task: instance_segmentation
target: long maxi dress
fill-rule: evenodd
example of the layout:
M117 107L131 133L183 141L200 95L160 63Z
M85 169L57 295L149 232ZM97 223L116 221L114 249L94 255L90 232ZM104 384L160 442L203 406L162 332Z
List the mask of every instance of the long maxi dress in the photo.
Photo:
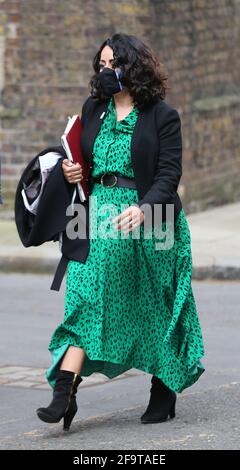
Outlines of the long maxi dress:
M143 224L140 225L140 237L134 237L132 231L123 237L110 221L138 199L137 189L116 187L109 188L95 182L90 196L96 196L98 212L90 206L90 227L96 227L97 222L98 235L90 239L89 253L85 263L73 260L69 260L67 268L64 317L53 333L48 348L52 355L52 365L44 372L49 383L54 388L57 373L64 355L70 345L85 349L86 356L80 373L82 377L98 372L111 379L132 368L138 369L157 376L170 388L176 392L180 392L195 383L205 370L201 360L204 354L203 338L191 284L192 268L191 237L184 209L182 207L177 219L174 232L174 245L169 249L156 249L156 242L160 242L153 233L151 238L143 238ZM124 119L117 121L114 99L110 98L107 113L94 143L93 154L93 177L108 172L113 172L120 175L134 178L130 150L131 136L139 113L136 105ZM105 205L114 204L115 212L111 212L112 208ZM163 222L162 227L164 232L167 222Z

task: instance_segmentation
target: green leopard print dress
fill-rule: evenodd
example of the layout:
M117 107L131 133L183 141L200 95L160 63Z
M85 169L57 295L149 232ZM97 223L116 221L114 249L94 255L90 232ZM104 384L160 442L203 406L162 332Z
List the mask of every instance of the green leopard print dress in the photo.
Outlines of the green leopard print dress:
M113 237L111 220L126 208L138 200L137 189L118 187L107 188L95 182L90 196L96 196L98 209L104 203L104 211L99 209L97 217L98 236L90 239L90 249L85 263L73 260L68 262L67 270L64 315L63 320L54 331L48 348L52 355L52 365L44 372L49 383L54 388L57 373L64 355L70 344L85 349L86 357L80 373L82 377L90 375L95 372L101 373L111 379L133 368L158 376L168 387L177 392L181 392L197 381L205 369L200 360L204 353L203 339L191 284L192 262L190 233L184 210L179 213L174 233L174 243L170 249L155 249L156 239L154 233L151 238L143 238L143 224L140 225L140 237L134 237L131 232L124 236L115 228L118 235ZM124 176L134 177L131 161L130 145L132 133L138 116L138 108L134 107L124 120L116 121L115 99L111 98L106 115L94 143L93 154L93 176L112 171ZM96 213L90 203L90 223ZM115 213L111 212L110 204L114 204ZM100 230L100 226L104 226L106 235ZM166 231L166 221L161 228Z

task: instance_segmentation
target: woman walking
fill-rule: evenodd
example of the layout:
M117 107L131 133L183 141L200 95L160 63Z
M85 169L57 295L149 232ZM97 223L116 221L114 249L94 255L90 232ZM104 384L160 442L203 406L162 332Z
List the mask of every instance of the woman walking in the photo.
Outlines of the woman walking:
M116 34L111 38L105 40L93 60L94 74L90 81L91 93L83 105L82 114L83 132L81 142L84 157L90 163L91 175L91 198L95 196L99 210L95 224L94 211L90 205L89 217L91 229L97 226L98 235L90 240L90 249L85 263L73 260L68 261L67 271L64 318L53 333L48 349L52 354L52 364L46 372L46 377L53 390L53 398L48 407L36 410L39 418L46 422L58 422L64 417L64 430L68 429L77 411L76 394L82 378L97 372L113 378L132 368L138 369L152 374L149 404L141 419L141 423L158 423L174 417L177 393L194 384L205 370L200 360L204 354L203 340L191 284L192 267L191 240L188 224L177 190L182 173L182 143L180 118L177 111L164 101L167 87L166 78L161 65L150 48L134 35ZM174 240L169 249L156 249L158 238L153 229L156 224L155 212L150 227L151 237L145 237L144 226L149 218L149 206L152 210L155 204L162 204L163 214L161 229L166 234L171 225L166 216L166 204L174 205ZM67 182L71 185L81 181L82 175L81 167L63 159L62 169ZM118 214L111 212L113 206ZM100 231L103 226L105 235ZM138 231L139 237L133 236Z

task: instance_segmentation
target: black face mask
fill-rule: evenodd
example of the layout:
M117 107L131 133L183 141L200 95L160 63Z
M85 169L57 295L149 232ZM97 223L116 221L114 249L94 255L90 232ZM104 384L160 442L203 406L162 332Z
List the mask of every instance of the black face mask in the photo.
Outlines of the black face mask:
M120 68L111 69L111 68L104 67L102 71L100 72L99 72L98 76L102 90L102 91L106 96L110 96L123 90L126 87L121 83L120 79L122 76L122 72Z

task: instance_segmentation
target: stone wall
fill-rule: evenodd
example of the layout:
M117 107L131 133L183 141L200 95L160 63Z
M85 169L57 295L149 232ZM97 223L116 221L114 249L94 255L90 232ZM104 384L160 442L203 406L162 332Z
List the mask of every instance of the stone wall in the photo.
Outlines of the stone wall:
M45 146L58 144L68 116L80 112L82 104L89 92L88 82L92 72L92 59L102 41L115 32L123 32L136 35L151 45L168 71L170 88L166 100L178 109L181 115L184 148L183 165L183 174L179 191L187 212L191 212L240 199L239 177L240 163L240 96L239 92L240 74L240 0L184 0L180 1L164 0L134 0L130 1L88 0L72 0L68 2L57 0L0 0L0 154L1 158L3 203L1 210L12 208L14 191L21 172L29 160Z

